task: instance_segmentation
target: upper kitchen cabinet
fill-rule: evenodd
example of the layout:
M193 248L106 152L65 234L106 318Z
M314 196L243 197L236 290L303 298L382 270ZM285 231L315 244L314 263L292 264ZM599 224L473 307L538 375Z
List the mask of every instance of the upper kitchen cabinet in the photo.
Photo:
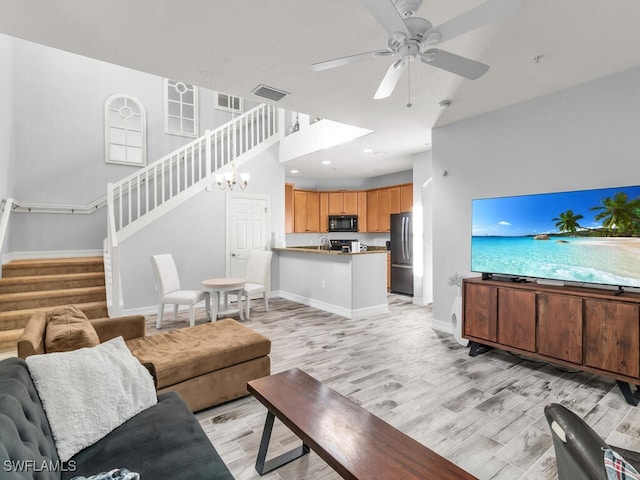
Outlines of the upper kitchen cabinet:
M411 212L413 205L413 184L406 184L391 187L388 189L390 193L390 214L405 212Z
M320 192L319 195L320 206L319 207L320 214L319 225L319 231L324 233L328 232L328 226L329 222L328 218L330 213L329 208L329 199L331 194L328 192Z
M385 233L390 231L390 214L411 211L413 202L413 188L411 184L405 184L368 190L338 191L325 191L299 190L295 189L293 184L287 183L285 187L285 228L287 233L328 233L328 219L330 215L358 215L359 232L378 232Z
M346 191L344 192L328 192L328 209L329 215L358 215L358 191Z
M378 190L370 190L366 192L367 214L366 216L367 220L366 230L364 230L361 225L360 229L369 232L378 232Z
M294 230L296 233L313 232L320 232L320 196L319 192L312 191L294 190Z
M392 199L391 188L387 188L378 190L378 232L390 232L391 199Z
M381 188L367 191L367 232L390 232L391 195L391 188Z
M357 191L357 212L360 232L367 232L368 230L367 213L368 209L367 202L367 191Z
M400 185L400 212L411 212L413 208L413 184Z
M285 183L285 233L294 233L294 184L290 183Z

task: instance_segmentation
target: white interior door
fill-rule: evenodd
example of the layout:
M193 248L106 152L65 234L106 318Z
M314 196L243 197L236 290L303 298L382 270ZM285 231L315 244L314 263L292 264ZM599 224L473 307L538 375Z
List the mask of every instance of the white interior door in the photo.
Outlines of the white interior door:
M270 197L253 195L229 194L227 205L227 276L244 278L246 270L246 264L249 252L253 249L266 250L269 244L269 230L270 224L269 215Z

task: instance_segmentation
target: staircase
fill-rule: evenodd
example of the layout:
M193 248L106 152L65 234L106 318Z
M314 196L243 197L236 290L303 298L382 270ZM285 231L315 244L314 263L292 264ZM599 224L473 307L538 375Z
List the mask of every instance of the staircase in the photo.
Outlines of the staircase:
M215 183L215 175L228 170L231 165L238 166L259 154L280 140L284 128L283 117L278 108L271 105L262 104L197 139L115 183L110 183L107 188L108 234L104 247L108 309L110 316L122 315L122 297L120 277L119 244L154 221Z
M15 350L17 341L30 317L37 311L49 311L61 306L72 304L77 306L90 318L108 317L107 309L103 257L82 257L75 258L16 260L2 266L3 278L0 278L0 351Z

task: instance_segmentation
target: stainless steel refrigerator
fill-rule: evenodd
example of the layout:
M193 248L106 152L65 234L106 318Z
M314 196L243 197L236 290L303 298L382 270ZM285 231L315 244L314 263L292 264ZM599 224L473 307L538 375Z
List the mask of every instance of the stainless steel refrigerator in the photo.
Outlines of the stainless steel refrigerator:
M412 214L409 212L391 215L391 232L390 237L391 259L391 292L413 295L413 261L412 220Z

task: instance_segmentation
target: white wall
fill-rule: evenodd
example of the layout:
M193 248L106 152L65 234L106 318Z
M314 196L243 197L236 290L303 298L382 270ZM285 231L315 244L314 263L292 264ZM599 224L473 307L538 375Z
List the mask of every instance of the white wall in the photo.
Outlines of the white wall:
M193 139L164 133L163 78L17 39L12 39L14 61L12 67L3 60L0 70L13 72L13 84L9 94L15 103L15 112L11 120L14 175L12 181L13 196L19 201L30 203L73 204L87 205L106 193L106 185L136 171L137 167L104 163L104 101L114 93L124 93L137 98L144 105L147 115L147 150L150 163ZM89 218L69 215L15 214L12 220L11 239L12 251L45 251L61 249L100 249L106 234L106 216L104 211ZM217 127L231 118L231 114L214 108L214 91L199 88L200 132Z
M124 307L128 311L154 311L158 302L157 293L154 289L154 279L149 257L154 254L173 253L184 289L201 289L200 282L204 279L225 276L226 262L225 228L226 194L215 185L211 191L201 193L120 244ZM243 193L271 196L271 239L284 235L284 168L279 165L276 145L254 159L242 164L239 171L251 173L251 181ZM272 272L272 291L279 288L278 271L276 267Z
M11 37L0 34L0 199L6 199L12 196L13 192L12 185L12 166L11 162L12 150L13 108L13 97L12 95L13 83L12 67L13 63L13 41ZM1 260L3 252L9 251L10 247L10 234L8 231L4 239L0 239L2 246L0 249L0 258ZM0 269L3 261L0 260ZM9 231L12 226L9 224Z
M471 204L472 198L640 184L638 153L640 149L640 70L638 68L433 130L433 172L438 172L433 178L434 327L447 330L451 327L450 312L457 289L448 285L448 278L455 273L470 275ZM441 171L446 169L448 176L441 176Z
M414 268L414 296L413 303L420 305L426 305L433 302L433 259L432 196L432 151L427 151L413 156L413 200Z

